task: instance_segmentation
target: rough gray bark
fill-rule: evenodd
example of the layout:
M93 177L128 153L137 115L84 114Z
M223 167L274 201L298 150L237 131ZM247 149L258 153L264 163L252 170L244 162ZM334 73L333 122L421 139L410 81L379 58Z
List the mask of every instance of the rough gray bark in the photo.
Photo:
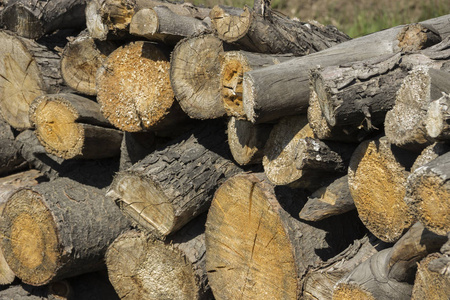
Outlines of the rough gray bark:
M129 223L111 199L107 198L103 190L85 185L67 178L60 178L50 182L42 183L34 187L19 190L11 196L5 206L2 216L2 230L4 234L1 244L6 260L13 271L23 282L34 285L41 285L64 278L98 270L104 268L103 257L109 245L120 233L129 228Z
M24 158L23 158L15 145L15 139L14 134L9 124L7 124L0 116L0 145L1 143L0 152L0 176L2 176L18 171L25 169L29 166L28 165Z
M144 158L153 151L155 150L156 146L156 138L154 132L138 132L134 133L130 132L124 132L120 152L120 171L125 170L129 168L134 164L140 160Z

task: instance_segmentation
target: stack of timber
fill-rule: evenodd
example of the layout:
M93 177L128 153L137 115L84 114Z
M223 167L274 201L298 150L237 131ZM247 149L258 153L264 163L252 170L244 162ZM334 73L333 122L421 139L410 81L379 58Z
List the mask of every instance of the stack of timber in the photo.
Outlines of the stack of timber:
M290 18L271 9L266 1L255 0L253 7L236 8L219 5L211 8L162 0L7 0L0 3L0 232L0 299L181 299L185 300L228 299L449 299L450 280L450 15L391 28L352 40L333 26Z

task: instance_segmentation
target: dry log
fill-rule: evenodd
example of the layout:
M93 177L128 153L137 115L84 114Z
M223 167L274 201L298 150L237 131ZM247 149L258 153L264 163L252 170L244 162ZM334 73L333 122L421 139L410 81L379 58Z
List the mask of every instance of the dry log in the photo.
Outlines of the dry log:
M388 143L387 137L383 137L362 142L353 153L350 163L348 171L349 188L360 218L366 227L377 237L383 241L388 242L394 242L399 239L402 235L415 221L415 216L403 200L407 190L406 183L410 168L417 156Z
M1 246L8 264L14 272L23 282L34 285L41 285L68 277L98 270L104 268L103 257L109 244L122 232L128 228L129 224L111 199L107 198L102 190L82 184L67 178L60 178L47 183L42 183L34 187L22 189L13 194L6 203L2 216L1 224L3 235L1 242Z
M137 41L119 48L110 54L98 72L97 77L97 100L101 106L102 113L114 126L122 130L133 132L149 130L151 131L164 130L175 127L187 119L174 97L169 77L170 64L164 50L153 43L141 41Z
M176 231L196 216L207 210L217 187L227 178L242 170L232 163L226 143L225 129L220 122L206 122L194 131L183 135L166 146L153 152L126 171L118 173L109 189L108 195L115 199L123 212L140 226L159 235L167 235Z
M47 1L33 0L8 0L7 5L1 14L1 23L9 30L23 37L33 39L38 39L45 35L58 30L70 28L75 29L80 29L84 27L86 23L85 12L86 0L51 0Z
M180 16L187 16L203 20L208 17L211 9L199 6L195 6L190 3L176 3L167 1L151 0L90 0L87 5L86 10L86 23L90 36L96 39L103 40L109 39L114 37L119 38L126 36L129 30L130 23L135 13L143 9L149 9L162 5L168 7L171 11Z
M103 116L100 110L100 105L92 100L73 94L50 94L37 97L30 105L30 120L35 129L36 134L40 142L45 148L47 152L65 159L77 158L90 159L97 159L118 156L123 135L121 131L111 128L112 126Z
M0 299L4 300L8 300L12 299L17 300L48 300L47 293L47 286L40 286L38 287L25 284L19 284L15 285L11 285L7 286L2 290L0 292Z
M427 109L431 101L438 99L442 97L442 92L450 93L450 73L434 69L425 69L419 68L412 71L404 80L396 96L394 108L386 114L385 129L386 135L391 143L404 148L420 151L433 142L433 138L427 135L425 120L427 116Z
M235 161L240 165L248 165L261 163L264 155L264 147L268 139L273 126L272 124L259 124L255 125L248 121L238 119L234 117L231 117L228 122L228 127L227 131L228 137L228 145Z
M223 105L228 116L233 116L239 119L246 119L242 104L242 97L243 89L242 85L244 73L256 69L276 64L293 58L293 55L288 54L278 55L261 54L244 51L229 51L222 54L220 58L220 70L221 94Z
M251 71L244 74L243 85L243 103L244 111L248 119L253 122L262 123L277 119L283 116L297 114L306 112L309 100L309 71L319 65L323 67L331 66L369 59L374 57L396 53L402 51L411 51L424 48L440 41L439 35L425 27L435 24L445 23L450 25L448 15L439 18L433 19L417 24L396 27L375 33L336 45L330 48L302 57L297 58L275 65ZM405 46L410 43L410 47Z
M444 94L441 98L435 100L430 103L427 110L427 114L424 121L427 135L436 140L450 140L450 97L448 94Z
M205 263L205 251L204 218L197 220L192 224L187 224L182 230L162 241L156 239L150 235L143 232L133 231L126 232L117 238L110 246L106 255L106 262L110 280L121 299L127 300L150 299L183 299L187 300L212 299L210 288L208 284Z
M219 55L230 48L216 37L212 35L203 35L198 37L188 38L183 40L178 43L172 53L171 58L170 79L175 96L183 110L188 116L194 119L212 119L222 117L226 113L221 100L220 90L221 90L219 74L220 70L220 66Z
M0 176L2 176L18 171L25 169L29 166L28 165L24 158L21 155L18 150L15 146L15 139L14 134L10 125L5 122L0 115L0 144L2 145L0 148Z
M92 96L97 94L96 87L96 74L98 69L104 62L109 54L115 50L118 46L117 44L111 41L98 41L89 36L87 30L85 30L78 35L75 39L71 41L65 46L61 56L61 75L67 85L76 91L83 94Z
M445 235L450 231L450 216L448 213L450 210L450 153L448 152L417 169L408 177L406 194L404 199L408 206L416 215L419 221L423 223L427 229L438 234Z
M450 151L450 145L447 144L442 142L436 142L429 146L424 149L421 153L416 159L412 167L411 168L411 173L412 173L417 169L421 167L442 155Z
M120 170L125 170L129 168L134 164L140 160L144 158L149 154L156 149L156 138L154 132L124 132L120 150Z
M432 233L424 228L420 223L416 223L393 247L381 251L375 254L358 266L351 272L338 282L333 293L333 300L356 299L378 299L382 300L395 299L411 299L412 286L417 268L417 262L431 253L437 251L445 242L447 238Z
M19 37L6 31L0 31L0 110L5 120L13 127L20 130L26 129L31 127L28 116L29 105L36 97L48 93L56 93L62 91L63 83L59 69L60 60L58 55L43 45L31 40Z
M166 44L174 45L182 39L188 37L205 33L210 33L211 31L209 18L206 20L199 20L192 16L178 15L166 6L157 6L152 8L140 10L134 14L131 20L129 28L130 34L148 39L154 41L162 42Z
M217 33L218 37L228 43L236 43L242 49L249 51L263 53L291 53L298 56L305 55L323 50L341 42L350 40L350 37L336 29L334 26L325 26L316 22L312 23L305 23L294 19L290 19L273 11L268 10L264 12L264 15L256 13L247 7L242 10L233 8L230 9L225 7L216 5L211 11L210 16L212 24Z
M299 214L300 219L308 221L319 221L328 217L345 213L356 208L352 197L351 196L348 183L348 174L335 180L328 185L320 188L309 196L307 201L303 207Z
M293 190L285 186L273 187L262 173L243 173L228 179L216 192L208 214L205 233L206 239L206 265L210 284L216 299L258 299L262 296L267 299L300 299L302 280L309 269L319 265L343 250L356 238L361 237L358 222L353 217L346 214L342 219L331 218L326 221L316 222L313 226L297 219L298 213L306 197L300 190Z

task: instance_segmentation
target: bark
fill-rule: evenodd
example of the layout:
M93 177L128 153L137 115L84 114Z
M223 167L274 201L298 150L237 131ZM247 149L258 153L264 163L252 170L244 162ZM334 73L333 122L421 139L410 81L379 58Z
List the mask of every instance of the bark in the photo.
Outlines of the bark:
M339 281L333 293L333 299L350 299L355 298L359 295L364 295L363 299L411 299L412 286L417 268L417 263L429 254L438 250L445 243L446 238L432 233L424 228L420 223L416 223L393 247L380 251L358 266L349 274Z
M118 156L123 135L121 131L111 128L112 126L105 118L100 111L100 105L92 100L73 94L49 94L47 95L38 97L30 104L30 120L35 128L36 135L47 152L65 159L77 158L90 159L97 159Z
M342 42L350 40L350 37L336 29L334 26L325 26L317 22L311 23L307 23L285 17L273 11L268 10L264 12L264 15L258 14L246 6L243 11L233 8L229 9L221 6L215 6L211 11L210 16L212 24L217 33L218 37L228 43L236 43L239 47L248 51L262 53L291 53L297 56L305 55L323 50Z
M144 158L153 151L155 150L156 146L156 138L154 132L135 132L137 133L124 132L120 152L120 170L122 171L127 169L140 160Z
M273 126L272 124L261 124L255 125L248 121L238 119L234 117L231 117L228 122L228 128L227 132L228 136L228 145L235 161L241 166L261 163L264 155L264 147L268 139Z
M61 56L61 75L67 85L76 91L83 94L93 96L97 94L96 87L96 73L100 66L104 64L106 57L118 47L117 43L110 41L97 41L88 35L87 29L78 35L75 39L67 43Z
M328 185L320 188L309 196L307 201L299 214L300 219L308 221L319 221L328 217L342 214L355 209L356 208L352 197L350 193L348 182L348 175L339 178L332 182Z
M130 299L136 300L141 299L184 299L188 300L201 299L212 299L212 295L208 284L205 263L205 251L204 218L186 225L181 231L163 241L158 240L145 232L131 231L127 232L118 237L110 246L106 255L106 262L110 280L121 298L125 300ZM126 257L134 257L131 261Z
M393 54L402 51L406 51L402 45L405 40L414 41L414 48L408 49L410 51L424 48L430 44L440 42L439 36L435 34L430 37L430 33L435 33L424 27L430 25L449 21L448 15L438 18L419 23L423 25L409 25L396 27L351 40L313 54L297 58L272 66L247 72L244 76L243 83L243 107L248 120L259 123L266 122L277 119L283 116L297 114L306 112L309 100L309 71L319 65L323 67L332 66L365 60L383 55Z
M13 193L22 188L28 187L36 185L44 180L43 174L36 170L32 169L26 171L20 172L15 174L0 178L0 204L4 204Z
M302 282L308 270L323 263L343 250L356 238L361 237L358 222L351 216L347 215L341 219L332 218L312 225L298 220L298 213L305 200L305 195L299 190L293 190L287 187L275 187L266 180L263 173L243 173L228 179L217 191L208 214L206 226L206 266L211 287L216 299L256 299L262 296L268 299L300 299Z
M420 151L429 145L433 143L434 139L427 134L426 125L427 110L431 102L442 97L442 92L450 93L450 74L446 72L434 69L423 69L419 68L412 71L404 80L397 94L394 107L386 116L385 129L386 135L392 144L405 148Z
M171 58L170 79L175 96L183 110L188 116L194 119L212 119L222 117L226 113L220 97L220 79L218 75L220 71L220 66L219 55L226 51L229 47L213 35L203 35L196 37L188 38L183 40L178 43L172 53Z
M19 130L29 129L31 125L28 116L29 105L36 97L49 93L55 93L60 92L63 88L63 83L59 69L60 60L58 55L45 46L34 41L19 37L6 31L0 31L0 107L1 113L5 120L13 127Z
M47 286L41 286L37 287L29 285L23 284L19 284L15 285L6 286L5 289L0 291L0 299L11 300L9 299L20 300L42 300L47 299Z
M350 192L358 212L360 218L366 227L376 236L383 241L388 242L394 242L399 239L402 235L415 221L415 216L403 200L407 191L406 184L410 168L417 156L388 143L386 137L379 138L362 142L353 153L348 170L348 177Z
M82 0L72 0L68 1L56 0L45 1L33 0L8 0L7 6L1 13L1 23L9 30L23 37L33 39L38 39L45 35L53 32L57 30L70 28L75 29L80 29L84 27L86 23L85 13L86 1Z
M243 92L243 85L242 87L244 73L253 70L276 64L293 58L293 55L289 54L278 55L270 54L262 54L243 51L229 51L222 54L220 58L220 70L221 94L223 105L228 116L233 116L239 119L247 119L243 110L242 94Z
M438 234L445 235L450 231L450 217L448 213L450 206L450 184L449 180L450 176L450 153L448 152L417 169L408 177L407 187L407 191L404 199L408 206L417 216L418 220L424 224L428 229Z
M24 158L21 155L16 147L14 142L15 138L11 127L0 116L0 142L2 146L0 148L0 176L7 175L20 170L27 169L28 165Z
M108 195L114 197L123 212L132 220L142 227L159 235L165 236L176 231L196 216L207 210L217 187L227 178L242 170L230 161L231 157L226 146L225 128L218 122L208 122L193 131L181 136L166 146L150 154L127 170L118 174L109 189Z
M40 184L34 187L19 190L10 197L4 208L2 226L4 236L0 242L7 262L14 272L23 282L34 285L41 285L68 277L98 270L104 267L103 257L109 244L122 232L129 227L129 224L111 199L107 198L102 190L87 186L67 178L62 178L49 182Z
M101 106L102 113L114 126L122 130L131 132L167 130L175 127L188 119L179 106L174 97L169 77L170 64L164 50L155 44L149 42L137 41L119 48L110 54L103 65L99 70L97 76L97 100Z
M179 15L166 6L156 6L150 9L142 9L135 13L130 24L130 34L137 36L144 37L149 40L161 42L171 45L174 45L183 38L211 32L211 27L209 18L202 20L197 19L192 16Z
M450 151L450 145L447 144L442 142L437 142L425 148L417 158L411 168L411 173L415 172L415 170L421 167L442 155Z
M425 118L425 126L427 133L427 135L436 140L450 140L450 96L447 94L445 94L440 98L431 102L428 107L427 114Z

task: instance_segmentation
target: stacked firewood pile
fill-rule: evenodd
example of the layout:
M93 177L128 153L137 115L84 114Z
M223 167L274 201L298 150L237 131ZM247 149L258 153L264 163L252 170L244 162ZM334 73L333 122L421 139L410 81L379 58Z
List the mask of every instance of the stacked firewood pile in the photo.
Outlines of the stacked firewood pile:
M0 181L1 216L0 299L427 299L449 299L450 295L450 100L450 15L389 29L352 40L338 29L311 21L307 23L281 15L267 7L266 1L255 1L254 8L204 7L158 0L6 0L1 7L0 56L0 92L1 132Z

